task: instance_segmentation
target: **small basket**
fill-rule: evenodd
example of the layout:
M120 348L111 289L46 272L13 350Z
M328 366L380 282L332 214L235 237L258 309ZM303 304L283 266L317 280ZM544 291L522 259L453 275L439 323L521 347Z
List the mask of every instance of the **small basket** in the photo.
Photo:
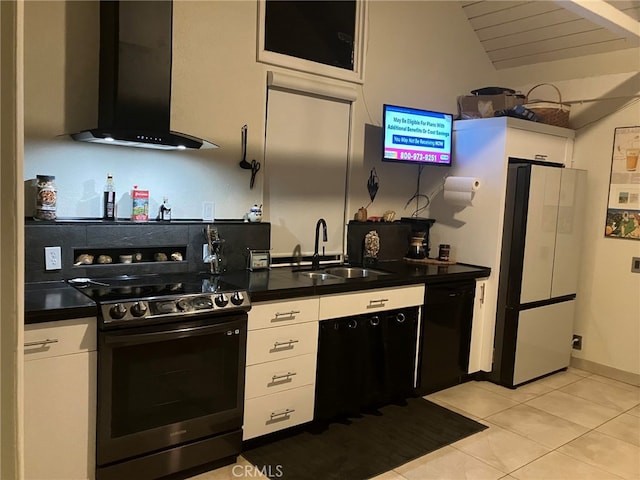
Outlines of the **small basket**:
M569 119L571 104L562 103L562 97L559 89L554 85L546 83L542 83L531 88L527 94L524 107L534 112L537 116L540 122L551 125L567 128L569 124ZM552 86L558 94L559 101L548 101L535 99L531 101L529 98L532 91L537 88L544 85Z

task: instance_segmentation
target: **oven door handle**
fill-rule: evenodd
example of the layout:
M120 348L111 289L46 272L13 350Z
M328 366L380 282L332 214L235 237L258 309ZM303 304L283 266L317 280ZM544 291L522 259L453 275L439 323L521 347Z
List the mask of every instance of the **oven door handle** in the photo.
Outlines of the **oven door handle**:
M104 343L108 345L123 344L135 344L169 340L215 333L223 333L228 336L240 335L244 330L244 324L235 320L227 322L219 323L213 325L193 326L178 328L169 328L164 330L141 333L130 333L123 331L116 333L109 333L104 335Z

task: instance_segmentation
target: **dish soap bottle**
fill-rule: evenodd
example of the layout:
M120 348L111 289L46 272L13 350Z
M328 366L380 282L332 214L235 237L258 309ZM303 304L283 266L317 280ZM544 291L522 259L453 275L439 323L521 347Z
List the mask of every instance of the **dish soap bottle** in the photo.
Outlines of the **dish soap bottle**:
M103 209L103 219L112 221L115 220L116 216L115 212L116 208L116 197L115 186L112 175L108 174L106 183L104 188Z
M160 206L159 211L158 220L165 221L170 221L171 219L171 208L168 202L168 201L167 197L163 197L163 204Z

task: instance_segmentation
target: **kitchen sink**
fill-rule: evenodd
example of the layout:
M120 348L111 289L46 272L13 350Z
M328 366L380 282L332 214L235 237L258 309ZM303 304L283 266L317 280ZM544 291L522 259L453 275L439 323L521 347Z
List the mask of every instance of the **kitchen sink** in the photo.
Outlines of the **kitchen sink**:
M311 279L324 281L325 280L335 280L342 279L342 277L328 273L320 271L308 271L304 272L297 272L299 275L307 277Z
M374 277L380 275L384 275L388 274L387 272L361 267L352 267L343 266L339 267L331 267L324 270L327 274L349 279Z

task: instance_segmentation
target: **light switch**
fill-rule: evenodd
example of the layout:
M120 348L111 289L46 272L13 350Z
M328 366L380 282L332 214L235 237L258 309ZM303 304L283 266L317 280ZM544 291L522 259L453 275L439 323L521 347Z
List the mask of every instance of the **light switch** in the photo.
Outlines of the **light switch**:
M62 266L61 259L61 248L58 246L51 247L45 247L45 270L60 270Z

